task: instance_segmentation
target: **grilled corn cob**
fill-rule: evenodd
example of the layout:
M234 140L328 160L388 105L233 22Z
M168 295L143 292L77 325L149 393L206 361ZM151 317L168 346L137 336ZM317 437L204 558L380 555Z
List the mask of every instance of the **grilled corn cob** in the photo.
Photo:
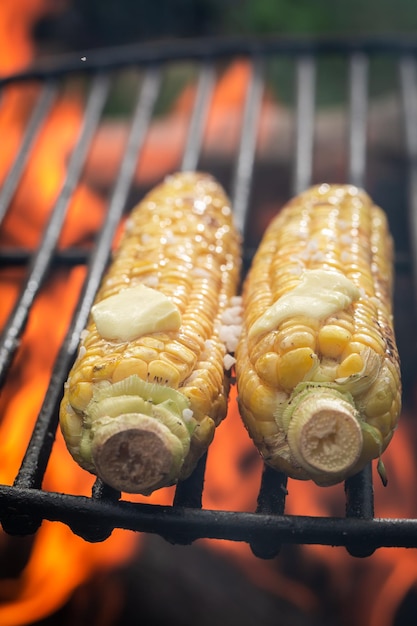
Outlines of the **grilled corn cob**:
M322 184L308 190L288 203L267 228L243 286L243 331L236 352L236 371L239 405L243 421L266 463L294 478L311 479L321 486L335 484L358 472L372 459L379 458L391 439L398 420L401 403L400 364L394 337L391 301L393 244L384 212L373 203L366 193L354 187Z
M234 226L229 202L222 188L209 175L197 173L179 173L169 177L151 192L132 212L119 247L99 289L86 329L82 335L78 355L66 383L60 410L60 424L69 452L81 466L120 491L149 494L155 489L172 484L189 475L200 457L207 449L214 435L215 428L226 415L229 379L225 366L224 318L233 302L240 275L240 237Z

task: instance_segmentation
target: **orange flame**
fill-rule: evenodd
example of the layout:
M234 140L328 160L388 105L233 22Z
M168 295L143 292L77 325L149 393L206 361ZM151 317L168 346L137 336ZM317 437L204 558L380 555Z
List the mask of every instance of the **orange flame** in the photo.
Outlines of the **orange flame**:
M33 60L35 53L35 48L32 36L32 28L38 18L54 10L53 2L49 0L2 0L1 7L0 32L0 74L5 75L18 71L26 67Z

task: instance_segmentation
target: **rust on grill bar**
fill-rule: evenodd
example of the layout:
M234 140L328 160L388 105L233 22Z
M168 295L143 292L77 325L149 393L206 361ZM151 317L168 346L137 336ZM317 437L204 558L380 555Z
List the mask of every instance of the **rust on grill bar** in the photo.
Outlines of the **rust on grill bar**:
M166 43L156 46L129 47L102 53L91 53L84 64L72 58L53 66L42 66L0 80L0 91L31 82L41 87L17 154L0 193L0 220L5 216L31 156L34 143L59 93L61 80L78 75L90 83L81 130L68 164L66 178L37 250L16 249L4 250L0 257L1 267L27 264L27 276L16 303L6 323L0 343L0 380L4 385L33 304L52 266L86 264L86 277L70 327L59 352L39 415L13 486L0 485L0 520L6 533L24 535L35 533L44 519L62 522L90 543L104 540L117 528L158 534L174 543L190 543L200 537L247 542L258 557L275 557L283 543L302 543L345 546L352 555L366 557L379 547L417 547L417 519L374 518L374 492L371 466L345 482L346 514L344 518L286 514L287 477L269 468L263 469L256 512L207 510L203 505L206 459L202 458L192 476L177 486L171 507L120 501L120 494L97 480L89 497L42 490L42 483L53 447L63 386L78 348L78 343L107 263L117 229L130 203L129 197L142 157L166 69L177 60L192 63L197 76L194 100L179 166L184 171L204 166L208 158L204 151L204 138L217 79L217 63L246 57L252 64L240 126L240 137L231 163L221 173L230 192L238 226L247 235L256 211L254 192L258 167L257 144L263 101L267 88L266 67L272 59L287 59L295 64L295 111L292 127L294 131L289 193L293 195L307 188L314 179L317 82L318 62L327 55L337 55L348 64L347 182L367 188L367 127L368 123L370 63L373 54L391 55L399 65L404 111L405 140L409 169L409 219L414 290L417 294L416 272L417 264L417 109L416 61L417 43L392 40L319 41L235 40ZM105 218L91 250L78 247L61 250L57 247L70 200L80 179L117 71L133 68L142 74L121 163L109 199ZM244 249L246 266L253 252L253 243ZM288 148L271 150L273 169L275 156ZM402 268L411 269L407 253ZM211 165L220 170L216 154Z

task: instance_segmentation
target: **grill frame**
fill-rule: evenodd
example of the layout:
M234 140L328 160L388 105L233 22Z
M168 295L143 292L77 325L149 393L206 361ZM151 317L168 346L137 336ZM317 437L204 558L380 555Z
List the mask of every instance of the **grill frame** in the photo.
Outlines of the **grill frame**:
M398 60L403 104L409 188L408 197L411 255L404 263L412 272L415 295L417 288L417 41L392 39L302 40L231 38L166 42L91 52L83 63L73 56L42 65L0 80L0 88L35 81L43 84L43 90L32 114L19 152L0 193L0 221L4 217L30 155L30 149L56 95L58 79L73 74L89 75L92 81L80 137L69 162L67 176L39 247L33 254L26 250L0 253L0 265L27 265L28 272L26 281L0 341L0 384L4 383L33 302L53 264L88 263L88 275L72 322L57 358L48 389L23 461L12 486L0 485L0 522L8 534L25 535L35 533L44 519L66 523L74 533L91 542L104 541L115 528L158 534L173 543L188 544L201 537L247 542L258 557L274 557L283 543L316 544L343 546L354 556L367 557L380 547L417 547L417 519L375 519L371 465L345 482L346 518L296 516L285 514L286 476L264 467L256 511L252 513L202 509L205 456L191 477L177 486L172 507L119 501L120 495L97 479L90 498L42 490L42 482L54 441L63 384L77 351L79 339L109 257L112 240L125 208L137 160L140 156L160 86L162 66L173 61L192 61L200 65L198 89L180 169L195 169L198 163L209 97L214 85L213 63L222 58L249 57L253 64L252 80L248 86L240 140L230 192L238 226L245 232L247 221L255 158L256 131L264 85L263 61L273 55L292 57L296 62L296 130L292 188L294 195L310 185L312 178L314 135L316 61L321 55L340 54L349 59L349 154L347 182L363 186L366 172L366 132L368 100L368 61L373 54L391 54ZM109 90L110 72L130 66L143 68L144 76L132 120L131 130L117 179L109 200L107 216L91 256L81 250L57 251L56 246L68 205L80 175ZM245 248L245 261L249 262L252 251Z

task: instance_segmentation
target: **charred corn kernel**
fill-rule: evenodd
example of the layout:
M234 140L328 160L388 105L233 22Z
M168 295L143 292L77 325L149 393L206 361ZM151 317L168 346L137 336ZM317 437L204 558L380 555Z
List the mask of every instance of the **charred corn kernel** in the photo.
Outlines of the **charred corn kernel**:
M197 173L180 173L169 177L157 187L132 211L119 247L101 284L85 331L81 349L69 375L60 409L60 424L70 453L80 465L120 491L148 494L158 488L172 484L188 476L212 440L215 428L226 415L229 378L222 365L226 350L223 337L225 332L223 319L237 290L240 272L240 236L234 226L228 199L220 186L208 175Z
M111 380L113 376L114 370L118 361L117 357L108 356L101 361L95 364L92 369L92 377L94 381L105 380Z
M338 358L343 352L351 336L346 330L334 324L326 324L320 329L318 335L318 345L320 353L323 357Z
M352 336L352 340L365 346L367 346L374 350L377 353L383 353L385 349L385 346L381 337L377 335L374 331L367 329L367 331L363 332L356 333Z
M289 202L269 225L255 255L243 286L243 327L236 353L236 372L240 413L250 435L267 463L295 478L313 480L322 486L337 483L358 472L372 459L380 456L390 441L401 411L401 386L399 360L392 324L392 240L384 212L372 202L365 192L349 185L341 186L323 184L312 188Z
M164 385L167 385L175 389L179 384L179 372L175 367L160 359L155 359L149 363L147 375L148 382Z

